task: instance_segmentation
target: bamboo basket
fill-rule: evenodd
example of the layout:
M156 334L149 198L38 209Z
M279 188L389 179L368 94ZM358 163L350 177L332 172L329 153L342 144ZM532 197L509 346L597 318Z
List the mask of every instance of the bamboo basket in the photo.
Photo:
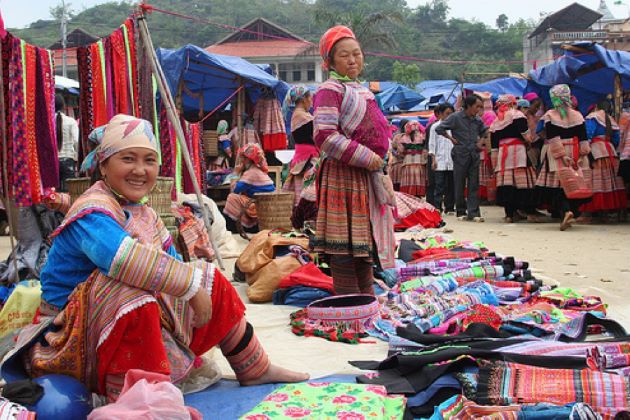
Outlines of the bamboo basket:
M173 186L173 177L157 177L156 183L153 189L149 195L147 204L155 210L160 215L164 214L166 215L170 215L172 202L171 194Z
M204 130L202 136L205 154L207 156L214 157L218 157L218 135L216 130Z
M255 194L256 208L260 230L269 229L282 228L292 230L291 218L294 201L294 192L275 192L273 193L261 193Z
M159 214L159 216L167 229L173 228L177 229L176 219L174 215L170 214Z
M88 177L82 177L80 178L70 178L66 180L66 184L72 201L73 202L91 186L90 181L92 180Z

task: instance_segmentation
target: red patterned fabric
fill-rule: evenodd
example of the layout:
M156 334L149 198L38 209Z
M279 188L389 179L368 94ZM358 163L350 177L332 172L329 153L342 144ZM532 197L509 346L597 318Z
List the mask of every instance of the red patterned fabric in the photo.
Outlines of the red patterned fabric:
M50 52L44 49L38 47L37 52L37 64L36 89L36 110L35 114L36 120L36 133L42 188L50 188L59 186L59 166L56 135L56 128L54 102L55 93L54 88L54 76L51 61Z
M118 29L111 34L109 38L111 42L112 71L115 82L114 91L115 110L114 114L124 113L129 115L133 114L133 110L130 106L130 102L128 72L126 52L122 29Z
M332 293L334 293L333 279L329 276L325 275L319 268L312 263L307 263L294 272L282 279L278 285L278 288L288 288L298 286L304 286L326 290Z
M98 389L101 394L105 394L105 375L125 374L129 369L141 369L146 371L170 375L169 362L163 342L160 321L160 310L158 304L154 302L144 305L128 313L118 320L109 336L97 350L98 364Z
M89 46L90 50L92 74L93 93L92 91L94 124L96 127L107 124L109 120L107 113L106 98L104 72L101 60L101 54L98 43L94 43Z
M36 92L37 60L37 48L27 44L24 49L26 66L25 72L26 82L26 132L28 147L28 157L31 176L30 191L33 203L37 204L41 202L42 196L41 176L40 172L39 159L37 151L36 120L35 116L36 110L36 100L35 96Z

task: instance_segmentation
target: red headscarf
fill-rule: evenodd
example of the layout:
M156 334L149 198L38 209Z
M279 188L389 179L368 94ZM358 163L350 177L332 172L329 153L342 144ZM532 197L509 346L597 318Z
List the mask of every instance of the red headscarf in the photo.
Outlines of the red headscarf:
M355 35L351 29L347 27L342 25L338 25L327 30L322 36L319 43L319 48L320 54L324 62L323 66L325 70L329 70L329 59L330 53L335 43L342 39L347 38L351 38L356 40Z

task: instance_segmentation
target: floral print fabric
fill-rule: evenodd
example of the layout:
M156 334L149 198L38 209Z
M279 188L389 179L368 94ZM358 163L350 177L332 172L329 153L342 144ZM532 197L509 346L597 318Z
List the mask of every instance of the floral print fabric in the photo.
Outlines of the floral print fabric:
M323 383L303 383L286 385L278 389L268 396L250 412L241 417L242 420L292 419L296 418L307 419L374 420L385 419L389 420L402 419L406 402L406 397L388 394L383 386L369 386L358 384L321 382Z

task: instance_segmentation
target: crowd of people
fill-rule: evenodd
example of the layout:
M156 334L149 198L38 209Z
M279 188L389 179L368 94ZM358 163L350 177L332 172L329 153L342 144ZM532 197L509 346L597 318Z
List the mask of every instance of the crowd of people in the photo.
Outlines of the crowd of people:
M630 180L628 173L630 124L629 113L623 113L621 125L613 118L610 99L593 105L585 117L577 110L577 102L567 85L557 85L549 91L553 107L545 111L542 99L530 92L520 99L510 95L483 98L476 94L467 95L461 102L463 108L456 112L453 106L447 103L438 105L426 128L415 121L402 120L392 140L389 156L388 171L395 188L413 195L421 196L447 214L454 212L460 220L485 221L479 210L480 200L494 201L505 209L505 222L512 223L523 219L533 223L545 221L546 210L551 217L560 219L561 231L576 223L609 222L623 218L628 206L626 185ZM567 190L575 179L581 180L585 188L582 194Z

